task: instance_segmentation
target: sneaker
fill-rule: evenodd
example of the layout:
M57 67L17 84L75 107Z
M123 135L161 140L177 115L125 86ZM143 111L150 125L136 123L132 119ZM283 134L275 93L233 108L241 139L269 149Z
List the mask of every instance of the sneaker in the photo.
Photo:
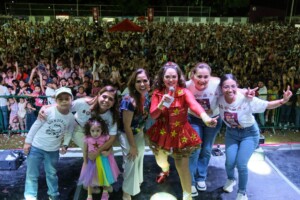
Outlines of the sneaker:
M184 194L182 199L185 200L192 200L193 198L192 199L192 194L190 193L188 194Z
M201 181L197 182L197 186L196 184L198 190L201 191L206 191L207 188L206 185L205 181Z
M108 200L109 198L109 194L107 192L103 192L102 195L101 200Z
M49 196L49 200L60 200L59 196Z
M198 192L195 186L192 185L191 190L191 196L194 197L198 196Z
M248 198L246 194L238 193L236 200L248 200Z
M24 200L37 200L37 198L35 197L28 196L24 198L26 199Z
M234 180L232 180L228 179L223 187L223 189L224 191L229 193L233 191L233 187L236 185L236 181Z

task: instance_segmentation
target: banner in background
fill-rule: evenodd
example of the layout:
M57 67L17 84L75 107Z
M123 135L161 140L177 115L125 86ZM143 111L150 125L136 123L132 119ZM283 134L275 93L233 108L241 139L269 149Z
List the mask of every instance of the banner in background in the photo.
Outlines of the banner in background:
M154 13L154 8L149 8L147 9L148 17L148 22L152 22L153 21Z
M98 23L99 19L99 8L97 7L93 7L92 10L93 21L96 23Z

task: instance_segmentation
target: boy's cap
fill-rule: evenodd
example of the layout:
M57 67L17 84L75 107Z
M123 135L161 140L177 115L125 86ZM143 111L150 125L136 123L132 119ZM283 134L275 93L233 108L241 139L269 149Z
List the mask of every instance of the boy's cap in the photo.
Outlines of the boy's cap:
M69 94L72 98L73 100L73 97L71 89L66 87L62 87L58 89L55 91L55 98L57 98L60 94L65 93Z

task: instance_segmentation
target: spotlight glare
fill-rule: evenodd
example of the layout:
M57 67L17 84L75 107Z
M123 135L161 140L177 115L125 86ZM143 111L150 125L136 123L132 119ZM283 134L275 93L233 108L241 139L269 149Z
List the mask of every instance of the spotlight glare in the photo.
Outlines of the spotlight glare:
M170 194L165 192L161 192L157 193L152 196L151 196L150 200L163 200L161 199L166 200L177 200L177 198Z
M271 173L271 168L269 164L267 162L263 161L258 161L254 162L249 162L248 165L249 170L250 170L255 173L258 174L263 175L267 175Z

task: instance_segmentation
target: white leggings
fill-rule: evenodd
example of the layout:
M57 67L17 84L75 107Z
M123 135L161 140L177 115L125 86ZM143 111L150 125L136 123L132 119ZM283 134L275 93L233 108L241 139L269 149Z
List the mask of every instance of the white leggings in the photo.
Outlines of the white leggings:
M144 133L142 132L135 135L134 136L135 143L138 151L138 155L135 159L134 161L128 159L128 155L130 148L130 146L125 133L121 133L119 137L120 147L121 145L123 156L123 167L124 171L123 176L124 179L122 187L123 191L133 196L139 193L140 193L140 185L143 181L143 162L144 158L145 144Z

